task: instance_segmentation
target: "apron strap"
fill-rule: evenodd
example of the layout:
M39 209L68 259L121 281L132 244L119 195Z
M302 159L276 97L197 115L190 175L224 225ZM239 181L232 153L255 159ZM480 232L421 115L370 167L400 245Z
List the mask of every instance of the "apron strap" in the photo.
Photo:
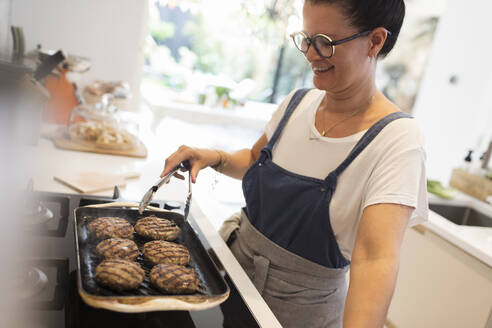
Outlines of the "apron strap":
M329 188L335 188L337 179L340 175L352 162L371 142L381 131L381 130L391 122L397 119L404 118L413 118L412 116L406 113L402 112L395 112L388 115L381 119L369 128L369 129L362 137L354 147L349 154L345 160L333 171L325 179L325 185Z
M280 136L280 135L288 121L291 115L304 97L311 89L306 88L302 89L298 89L291 98L282 118L268 143L262 150L260 158L262 162L265 158L265 156L271 159L272 157L272 150L274 145Z

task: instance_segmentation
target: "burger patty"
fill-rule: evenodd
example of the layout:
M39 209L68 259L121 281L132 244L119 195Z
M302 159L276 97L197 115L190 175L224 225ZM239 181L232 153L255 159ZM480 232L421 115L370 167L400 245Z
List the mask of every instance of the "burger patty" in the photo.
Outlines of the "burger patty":
M184 265L188 264L190 258L190 254L188 250L185 246L171 242L160 240L155 240L146 243L143 247L142 252L144 257L153 264L158 264L162 263L169 264Z
M158 264L151 269L150 276L150 281L155 287L165 292L175 294L191 293L195 292L198 288L199 281L198 276L194 270L183 266L171 264Z
M128 260L134 260L139 256L139 251L137 245L132 241L127 239L115 238L112 238L101 241L96 248L96 252L100 257L108 259L111 258L118 258Z
M176 239L180 233L180 228L173 222L169 220L156 217L155 214L138 220L135 226L135 231L140 235L147 238L165 240L172 241Z
M88 227L91 232L95 234L98 239L117 238L132 239L133 235L134 229L130 223L125 219L117 217L99 217L91 222Z
M138 263L131 261L120 259L107 259L100 263L95 270L95 276L96 282L105 287L118 291L136 289L142 282L145 276L144 270L140 266Z

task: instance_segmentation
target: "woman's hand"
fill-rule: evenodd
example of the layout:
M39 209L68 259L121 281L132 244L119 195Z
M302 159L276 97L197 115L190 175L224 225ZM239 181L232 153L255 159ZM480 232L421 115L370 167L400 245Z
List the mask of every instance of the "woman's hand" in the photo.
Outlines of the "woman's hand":
M177 166L184 161L187 160L189 161L191 169L191 178L193 183L195 183L198 175L199 171L209 166L216 164L220 161L220 157L219 153L215 150L194 148L183 145L178 148L178 150L172 154L166 159L165 164L161 177L162 177L171 171ZM185 179L181 174L175 173L175 177L182 179Z
M250 166L258 157L262 149L267 143L267 139L264 133L251 149L243 149L231 153L218 150L193 148L188 146L183 145L175 152L166 159L164 169L160 176L162 177L170 172L183 161L188 160L191 168L191 181L195 183L200 170L209 166L216 166L214 168L223 174L236 179L242 179L245 173ZM181 179L185 178L180 174L176 172L175 176Z

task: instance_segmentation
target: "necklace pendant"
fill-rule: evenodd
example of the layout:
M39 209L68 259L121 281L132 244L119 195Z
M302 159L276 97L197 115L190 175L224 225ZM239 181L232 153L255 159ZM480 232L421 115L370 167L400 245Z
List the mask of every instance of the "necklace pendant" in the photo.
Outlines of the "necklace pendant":
M325 136L326 132L324 129L321 134L323 137Z

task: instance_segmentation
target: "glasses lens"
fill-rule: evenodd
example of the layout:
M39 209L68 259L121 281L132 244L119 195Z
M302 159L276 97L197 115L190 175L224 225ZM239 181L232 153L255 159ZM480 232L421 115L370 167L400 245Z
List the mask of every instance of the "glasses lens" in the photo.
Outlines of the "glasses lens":
M314 38L313 42L316 49L317 49L319 54L324 57L331 57L333 54L333 47L332 42L331 40L324 36L319 35Z
M306 38L303 34L299 33L297 33L293 36L293 40L297 48L302 52L307 52L308 48L308 42Z

